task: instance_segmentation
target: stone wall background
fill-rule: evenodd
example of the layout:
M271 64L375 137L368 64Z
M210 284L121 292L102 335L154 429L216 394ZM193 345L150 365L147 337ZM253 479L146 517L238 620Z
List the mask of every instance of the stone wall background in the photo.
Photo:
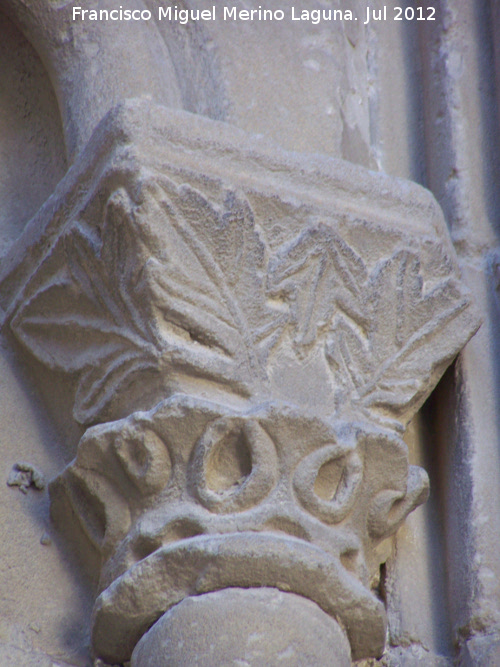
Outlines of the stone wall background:
M85 30L50 20L60 10L52 2L33 2L28 12L22 0L0 1L0 252L4 252L52 190L103 114L121 97L150 94L158 101L232 123L249 132L262 134L288 150L326 153L430 187L443 208L465 277L481 310L485 323L447 374L407 433L414 463L423 464L431 475L431 499L410 517L393 542L385 544L388 559L384 575L390 622L389 661L396 665L435 664L494 665L500 619L500 580L498 308L499 135L497 85L500 79L500 4L495 0L472 3L461 0L435 0L438 20L434 24L397 22L344 24L215 24L200 26L158 26L162 47L138 54L132 74L129 62L118 61L115 54L127 51L126 38L115 25ZM92 593L74 565L75 560L49 526L47 491L23 493L0 484L0 663L8 665L85 665ZM25 359L5 337L0 342L0 436L4 481L16 461L32 462L49 480L72 458L81 430L70 420L64 384ZM345 8L364 16L364 1L308 2L308 8ZM85 76L71 67L71 45L95 70ZM292 0L270 0L265 8L291 8ZM160 96L158 79L172 81L167 99ZM193 0L186 6L204 8L206 0ZM117 82L111 91L105 90L108 79ZM148 37L137 32L133 37L138 43ZM53 544L39 543L46 532ZM384 3L374 0L370 6L375 10Z

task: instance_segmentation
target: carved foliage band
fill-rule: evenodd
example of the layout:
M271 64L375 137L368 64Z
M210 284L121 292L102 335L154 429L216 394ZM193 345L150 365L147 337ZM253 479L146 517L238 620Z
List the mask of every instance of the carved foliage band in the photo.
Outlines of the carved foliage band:
M391 219L379 223L376 202L374 220L340 201L333 213L321 187L310 193L307 206L293 196L294 181L283 165L281 186L273 192L260 172L245 181L231 176L226 152L237 149L230 145L217 156L219 168L203 174L194 170L180 149L176 155L177 162L147 165L129 160L126 167L117 168L113 162L70 215L27 287L10 325L16 336L46 365L78 376L75 415L83 424L127 414L122 405L149 407L166 394L186 388L201 376L223 391L259 402L272 396L298 402L279 366L298 377L300 366L322 376L323 411L344 419L346 415L405 424L425 398L445 366L477 325L444 236L436 235L436 227L443 224L438 207L416 187L407 197L406 210L409 222ZM419 208L429 218L423 229L412 209ZM133 395L140 383L142 396Z

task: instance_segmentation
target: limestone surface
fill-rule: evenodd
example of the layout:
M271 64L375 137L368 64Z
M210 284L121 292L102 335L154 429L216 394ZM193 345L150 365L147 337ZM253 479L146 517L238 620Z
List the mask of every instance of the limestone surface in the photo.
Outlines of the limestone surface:
M410 512L428 497L428 477L421 467L409 465L408 448L400 436L445 369L479 324L459 272L439 207L429 193L415 185L377 175L339 160L289 154L222 123L132 100L109 113L57 191L15 244L0 276L6 328L43 365L74 378L74 418L87 427L75 459L51 485L52 517L79 547L81 558L99 580L91 627L94 655L111 663L128 660L141 637L157 619L184 599L222 589L272 587L311 599L346 630L353 658L379 657L384 649L387 615L374 592L381 562L375 547L395 532Z
M283 21L193 20L206 0L182 0L191 20L159 20L157 0L130 0L126 8L152 18L133 23L75 19L73 2L0 0L0 439L5 470L0 502L0 664L109 667L113 665L338 665L494 665L500 636L500 494L498 344L498 182L500 175L498 109L500 11L494 2L435 1L431 19L397 21L381 0L366 4L310 0L303 20L291 21L294 0L269 0L264 9L287 16ZM91 5L108 12L113 0L95 0ZM336 20L311 21L331 8ZM247 0L245 10L261 11L257 0Z

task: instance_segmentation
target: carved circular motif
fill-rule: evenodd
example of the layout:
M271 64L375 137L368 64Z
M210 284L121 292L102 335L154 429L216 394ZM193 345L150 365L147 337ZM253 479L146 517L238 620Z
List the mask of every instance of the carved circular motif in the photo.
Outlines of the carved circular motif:
M265 497L275 485L278 474L277 456L273 442L268 435L256 421L235 417L219 419L211 423L197 444L192 466L192 482L197 496L201 503L213 512L226 512L241 511L255 505Z
M334 524L342 521L353 507L362 477L363 469L362 462L357 452L353 451L347 452L338 445L331 444L314 451L301 462L294 476L294 490L299 500L305 509L325 523Z
M171 462L169 453L165 444L153 430L139 425L125 428L114 441L113 446L115 453L128 477L143 495L148 495L160 491L167 484L171 474Z

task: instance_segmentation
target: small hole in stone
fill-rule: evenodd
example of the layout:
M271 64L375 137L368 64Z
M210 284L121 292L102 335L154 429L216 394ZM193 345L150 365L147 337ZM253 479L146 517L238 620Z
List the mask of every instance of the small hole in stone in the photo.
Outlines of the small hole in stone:
M387 567L385 562L380 565L379 581L376 592L379 598L386 606L387 602Z
M75 478L73 486L74 504L78 509L80 516L84 518L84 524L89 534L95 543L99 544L103 541L105 534L107 525L105 508L103 503L98 496L90 491L85 482Z
M126 453L132 464L141 469L145 468L148 462L148 453L143 443L139 441L131 442L125 440L124 447Z
M211 490L221 492L226 491L234 487L241 486L245 480L250 475L252 468L251 454L246 437L243 430L236 430L226 434L214 447L207 463L206 476L207 485Z
M140 535L135 541L133 547L133 552L134 556L138 561L147 558L151 554L157 550L161 545L161 541L156 538L152 538L148 536L144 536Z
M353 573L357 573L358 565L358 549L348 549L340 555L340 559L342 564L345 569Z
M162 546L192 537L204 534L203 527L197 522L187 518L180 518L165 526L163 530L154 536L141 534L136 537L132 548L134 556L138 561L146 558Z
M333 461L328 461L322 465L318 472L314 486L314 491L317 496L323 500L329 501L333 499L335 495L342 476L343 467L339 463L339 462L335 460Z

